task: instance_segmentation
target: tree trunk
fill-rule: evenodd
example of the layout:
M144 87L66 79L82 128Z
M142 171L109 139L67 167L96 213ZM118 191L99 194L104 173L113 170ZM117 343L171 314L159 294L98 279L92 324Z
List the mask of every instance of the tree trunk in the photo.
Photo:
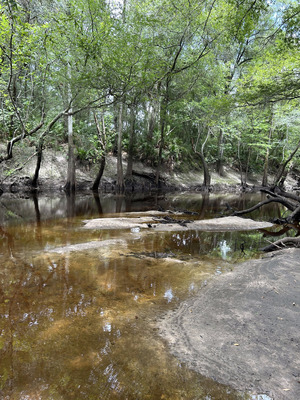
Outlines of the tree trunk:
M124 178L123 174L122 153L122 145L123 125L123 103L121 100L119 108L118 123L118 140L117 145L118 143L117 150L118 150L117 155L117 189L118 193L120 193L124 192Z
M166 124L167 112L169 100L169 78L167 78L165 96L162 102L160 110L160 137L159 148L157 165L156 174L156 178L155 183L157 187L159 187L160 173L161 173L162 159L163 150L165 142L165 128Z
M245 186L247 183L249 170L250 162L251 151L251 147L248 148L248 153L247 162L245 170Z
M224 136L223 129L220 129L218 141L218 157L216 165L216 170L219 175L223 177L225 176L224 166L223 163L224 145Z
M279 183L281 179L284 174L286 168L288 164L292 159L295 155L299 149L300 147L300 139L296 147L292 152L286 161L281 165L280 166L277 174L274 180L273 186L277 186Z
M37 150L37 161L35 171L31 184L32 188L36 189L38 186L38 181L40 168L42 160L43 144L43 137L44 136L40 137L36 150Z
M75 193L76 187L76 183L75 162L74 148L73 135L73 122L72 109L70 109L70 111L68 115L68 162L67 177L67 181L64 189L65 189L66 193L70 194L71 193Z
M262 181L262 186L268 187L268 173L269 155L269 147L270 147L273 130L273 109L271 110L271 114L270 127L268 137L268 143L266 152L265 157L264 165L264 169Z
M135 133L136 115L136 111L134 105L130 105L130 136L129 140L128 157L127 167L126 174L126 178L130 179L132 178L133 160L134 155L135 137Z
M154 96L151 96L148 114L148 127L147 138L149 143L152 143L155 127L157 121L157 117L159 108L158 93L158 88L156 87L155 89Z
M242 185L244 184L243 175L243 171L241 159L240 154L240 148L241 144L240 140L238 140L237 153L237 154L239 165L240 176L241 184Z
M102 116L102 130L100 127L96 114L94 114L94 118L96 126L99 141L102 153L100 161L100 167L97 175L91 188L92 191L98 191L101 179L102 178L105 167L106 161L106 151L107 153L106 144L106 134L104 118L103 114Z
M100 162L100 167L97 175L91 188L92 191L98 191L101 179L102 178L105 167L106 161L106 156L104 155L102 155Z
M65 190L67 194L75 193L76 187L75 163L74 149L73 134L73 118L71 105L72 101L72 95L70 83L68 83L68 101L70 108L68 112L68 120L67 118L68 124L68 160L67 181L65 186ZM71 80L71 67L69 63L67 72L69 81Z
M208 128L208 132L206 137L203 143L202 142L200 153L198 150L197 152L197 147L200 137L201 133L200 126L198 126L198 135L197 140L195 146L193 143L193 149L196 155L197 154L199 156L203 167L204 173L204 175L203 186L208 187L206 186L210 186L211 182L211 176L209 170L208 165L205 158L204 153L204 149L207 142L209 138L210 134L210 130Z

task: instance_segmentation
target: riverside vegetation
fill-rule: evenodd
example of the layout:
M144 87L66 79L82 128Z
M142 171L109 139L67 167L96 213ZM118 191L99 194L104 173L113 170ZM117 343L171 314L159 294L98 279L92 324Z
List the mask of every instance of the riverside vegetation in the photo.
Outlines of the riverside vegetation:
M299 159L299 45L300 7L297 1L233 0L181 0L175 3L169 0L146 1L126 0L120 2L100 0L77 1L67 0L61 2L5 0L0 5L0 137L3 145L0 158L2 186L20 172L26 163L35 160L35 167L26 183L33 189L38 188L44 149L61 150L69 162L65 172L64 185L67 194L76 190L76 162L96 166L90 188L97 190L107 165L107 155L113 153L116 158L116 190L122 193L127 185L134 187L140 172L133 169L133 161L141 161L155 171L143 177L154 187L161 187L164 183L162 176L163 171L202 169L203 173L203 186L210 186L213 170L223 176L225 164L239 171L241 185L247 184L249 173L261 173L263 186L283 185L288 172L298 177ZM17 158L20 153L29 155L24 161ZM127 156L126 171L123 164L124 151ZM13 169L10 163L13 158L15 162Z

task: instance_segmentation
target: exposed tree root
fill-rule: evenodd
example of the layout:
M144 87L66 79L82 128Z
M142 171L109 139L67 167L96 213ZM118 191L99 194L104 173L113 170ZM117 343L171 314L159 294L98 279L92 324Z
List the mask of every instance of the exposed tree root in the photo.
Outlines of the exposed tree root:
M233 215L243 215L249 213L258 209L267 204L274 203L279 203L286 207L291 213L287 217L283 218L278 218L272 222L280 225L284 225L283 229L276 233L269 233L270 236L277 236L285 233L292 228L298 230L299 235L300 209L300 197L295 194L286 192L277 187L269 189L260 189L269 196L266 200L260 202L254 206L248 209L234 212ZM300 237L286 237L276 241L265 247L262 250L266 252L276 250L287 247L300 247ZM264 232L265 236L268 232Z

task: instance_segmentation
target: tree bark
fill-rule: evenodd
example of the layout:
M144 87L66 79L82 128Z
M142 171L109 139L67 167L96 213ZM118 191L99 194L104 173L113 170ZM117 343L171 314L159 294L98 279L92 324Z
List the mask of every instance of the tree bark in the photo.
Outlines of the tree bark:
M94 114L94 118L96 126L99 141L101 149L101 153L102 153L100 161L100 165L98 173L91 188L91 190L95 192L98 191L101 179L102 178L105 167L106 161L106 135L104 119L103 114L102 117L102 130L100 127L96 114Z
M223 177L225 176L224 166L223 162L224 146L224 136L223 129L220 129L219 133L218 144L218 157L216 165L216 169L218 174Z
M91 188L92 191L98 191L101 179L102 178L105 167L106 161L106 156L102 154L100 162L100 167L97 175L95 179Z
M273 186L277 186L279 183L283 175L286 168L289 163L293 158L299 149L300 147L300 139L296 147L292 152L285 162L281 165L280 166L277 174L274 180Z
M71 193L75 193L76 187L76 182L75 161L74 149L73 132L73 120L72 109L70 109L68 116L68 161L67 180L66 184L64 188L66 192L66 193L70 194Z
M124 191L124 178L123 174L122 153L122 145L123 125L123 101L121 101L119 106L118 125L118 132L117 153L117 189L118 193L123 193Z
M134 155L135 137L135 132L136 116L136 112L134 104L133 103L130 107L130 134L129 141L128 154L128 158L126 174L126 178L131 179L132 179L133 159Z
M64 190L65 188L66 193L70 194L71 193L75 193L76 188L76 184L75 159L74 152L73 129L73 117L71 103L72 105L72 92L70 83L71 79L71 67L68 62L67 73L69 81L68 84L68 99L69 109L67 118L68 126L68 161L67 180L66 184Z
M268 142L265 156L264 167L262 182L262 186L268 187L268 173L269 159L269 155L270 149L269 149L271 141L273 130L273 109L271 109L271 114L270 127L268 137Z
M165 95L162 101L160 111L160 137L159 148L157 165L156 172L156 178L155 183L158 188L159 186L160 177L162 162L162 158L163 150L165 142L165 128L166 124L167 112L169 100L169 85L170 79L168 76L166 84Z
M147 138L150 144L151 142L152 144L154 134L155 126L157 122L157 117L159 108L158 93L158 87L155 87L154 95L152 96L151 96L148 114L148 127Z
M202 144L200 152L198 151L197 150L197 146L201 135L200 126L198 126L198 135L197 140L195 146L193 143L193 149L195 154L197 154L200 158L203 168L204 172L204 176L203 185L204 187L210 186L211 182L211 176L209 170L208 165L205 158L204 151L205 146L209 138L210 134L210 130L208 127L208 132L205 139Z
M38 182L40 167L41 167L43 148L43 143L44 139L42 135L40 138L36 149L37 153L37 161L35 171L31 184L32 188L35 189L38 187Z

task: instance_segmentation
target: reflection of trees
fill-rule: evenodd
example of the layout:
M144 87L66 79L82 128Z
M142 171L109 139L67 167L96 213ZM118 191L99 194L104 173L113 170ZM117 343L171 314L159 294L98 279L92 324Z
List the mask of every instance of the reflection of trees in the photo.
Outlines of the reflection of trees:
M120 194L118 195L116 195L116 213L121 213L122 211L122 207L125 196Z
M103 211L100 198L99 196L99 192L93 192L93 195L96 206L99 216L102 216L103 215Z
M75 215L75 193L71 191L72 192L68 193L66 191L67 208L66 212L67 214L67 218L73 218Z
M7 248L7 253L11 256L13 255L14 243L14 239L12 235L6 230L2 227L0 226L1 244L1 248L2 246ZM5 253L4 249L0 252L3 254Z

